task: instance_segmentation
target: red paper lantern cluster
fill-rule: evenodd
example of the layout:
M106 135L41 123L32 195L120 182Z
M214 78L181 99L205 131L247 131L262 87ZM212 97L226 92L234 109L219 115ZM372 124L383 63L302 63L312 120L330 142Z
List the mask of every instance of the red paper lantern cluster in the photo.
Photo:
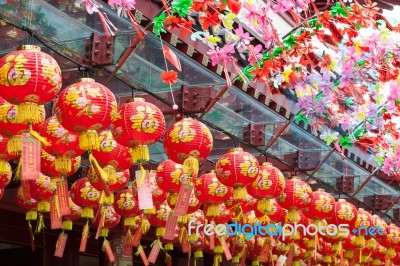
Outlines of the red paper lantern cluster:
M82 208L82 218L90 218L90 219L94 218L94 212L93 208L95 208L98 206L101 194L100 192L93 187L90 183L88 178L81 178L73 183L70 189L70 196L73 202Z

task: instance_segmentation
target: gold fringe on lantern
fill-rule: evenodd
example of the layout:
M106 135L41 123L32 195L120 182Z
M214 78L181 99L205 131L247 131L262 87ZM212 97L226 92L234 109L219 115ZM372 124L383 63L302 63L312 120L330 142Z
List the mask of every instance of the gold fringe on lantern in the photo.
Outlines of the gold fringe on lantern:
M300 221L301 219L301 217L299 211L296 209L290 209L287 214L286 218L286 222L289 223L296 223Z
M345 250L344 255L344 257L348 259L352 259L354 255L354 254L353 250Z
M156 212L156 208L154 207L150 209L144 209L143 212L145 214L155 214Z
M62 223L62 227L61 225L62 230L71 231L73 227L73 222L70 220L64 220Z
M85 208L82 208L81 216L82 218L93 219L94 217L94 211L93 209L88 207L83 207Z
M197 250L195 251L194 252L194 259L204 258L203 257L203 252L201 250Z
M38 213L36 212L38 211L32 210L31 210L27 212L26 215L26 220L28 221L37 220Z
M118 172L116 170L113 166L109 165L108 165L103 168L103 169L106 174L107 174L108 178L108 180L109 184L113 185L114 184L117 182L117 177L116 173Z
M83 150L99 150L100 148L99 136L95 130L89 130L85 131L80 134L79 141L80 148Z
M109 183L108 176L106 172L102 169L96 159L90 151L89 153L89 161L92 168L97 176L99 177L107 184Z
M11 173L11 166L4 160L0 160L0 175L7 174Z
M148 220L146 219L142 219L141 225L141 229L144 235L145 234L146 234L150 228L150 224Z
M156 237L163 237L165 233L165 228L163 227L157 227L156 230Z
M168 251L172 251L173 249L173 244L171 243L166 243L164 246L164 250Z
M14 177L14 181L18 182L19 181L21 180L22 176L22 169L23 159L24 158L20 157L18 163Z
M239 264L240 261L238 256L233 256L232 259L232 263L237 264Z
M214 257L214 262L213 266L219 266L220 264L221 262L222 264L222 255L220 254L215 254Z
M132 227L136 225L137 219L137 217L125 217L124 220L124 226Z
M149 161L150 160L150 156L148 146L146 145L139 145L132 148L131 147L130 152L132 159L133 163L144 163Z
M323 262L326 263L332 263L332 257L330 256L324 256L323 258Z
M233 189L233 196L234 200L242 200L246 199L247 195L247 191L245 187L237 187Z
M100 236L103 237L108 237L109 233L109 229L107 228L102 228L100 231Z
M50 146L52 144L44 137L40 136L40 134L32 129L32 125L28 126L30 127L29 132L33 138L34 138L40 142L42 144L46 146Z
M253 260L252 262L252 266L259 266L260 264L261 263L257 260Z
M207 211L206 215L211 217L215 217L220 215L220 212L219 205L212 204L207 207Z
M64 156L60 157L55 158L55 167L56 171L63 173L67 173L71 172L72 168L72 159L68 157Z
M387 248L386 255L386 257L387 257L391 259L395 258L397 254L396 255L396 250L394 248L391 247Z
M46 228L44 222L44 218L42 214L40 212L39 215L38 221L36 227L35 233L37 234L41 232L42 230Z
M50 212L50 202L46 201L39 201L37 207L38 212Z
M179 216L177 221L179 225L186 224L189 220L189 219L188 215L184 215L186 216Z
M38 123L42 123L44 120L44 107L41 105L37 105L36 103L28 102L22 102L24 103L20 103L17 107L17 113L18 123L27 123L29 122L37 124Z
M380 265L381 265L381 260L379 259L374 259L372 262L372 264L373 266Z
M197 240L198 240L200 236L199 236L196 234L192 234L188 235L188 238L189 242L197 242Z
M7 152L12 155L19 155L22 150L22 136L20 135L14 135L10 137L7 143Z
M174 206L175 204L176 206L178 195L177 193L169 193L169 198L168 202L172 205Z
M270 199L263 198L258 200L257 209L261 212L265 214L270 214L272 212L273 208L273 204L271 203Z
M99 204L102 205L109 205L114 203L114 194L112 193L107 197L106 193L103 191L102 190L101 195L99 200Z
M183 167L184 173L186 177L192 177L197 176L197 175L199 171L199 163L197 158L190 156L189 157L185 159L183 163Z
M360 248L364 248L366 244L365 242L365 238L364 235L357 235L355 238L354 245Z

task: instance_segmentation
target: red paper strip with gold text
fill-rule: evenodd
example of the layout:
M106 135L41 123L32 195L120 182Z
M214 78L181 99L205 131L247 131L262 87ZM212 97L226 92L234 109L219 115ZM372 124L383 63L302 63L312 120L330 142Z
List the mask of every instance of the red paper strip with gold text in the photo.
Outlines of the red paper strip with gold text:
M21 180L34 180L39 178L41 169L40 161L41 159L41 146L39 141L32 137L30 133L23 133L22 136L22 163Z
M214 250L215 244L215 233L213 233L209 238L209 248L210 250Z
M226 242L225 238L221 237L220 239L219 237L219 240L223 249L225 256L228 261L232 259L232 257L231 253L229 249L229 247Z
M132 246L137 247L138 247L139 244L142 236L143 234L143 232L141 228L138 228L134 234L133 236L132 243L131 241Z
M62 226L62 216L60 216L58 211L57 209L57 205L55 200L54 199L50 201L50 214L51 228L52 230L56 229L60 229Z
M27 201L31 200L31 195L30 190L29 181L25 180L21 180L21 184L22 190L23 195L22 195L24 200Z
M103 250L107 255L109 262L113 263L114 261L115 263L115 257L111 247L109 241L105 239L103 243Z
M137 185L138 197L139 205L139 209L143 210L146 209L152 209L154 205L153 202L151 186L150 180L148 177L147 170L145 176L141 176L144 174L140 170L135 172L135 174Z
M190 183L186 182L182 184L182 185L179 192L176 205L173 213L178 216L184 216L187 214L188 206L189 208L190 198L192 193L193 187Z
M161 248L158 241L155 241L153 245L150 253L148 258L148 262L151 263L155 264L158 257L159 253L161 249Z
M61 180L59 181L58 181L56 186L57 192L58 201L59 207L59 211L61 216L69 215L71 214L71 210L69 204L68 184L67 183L65 180Z
M142 247L140 245L138 248L138 252L141 258L144 265L147 266L149 265L149 262L145 253Z
M169 240L174 240L175 238L176 227L177 227L178 216L177 216L172 213L170 213L168 217L165 229L165 233L163 237L164 239Z
M185 230L182 234L182 240L181 244L183 253L187 253L191 252L191 247L188 239L188 235L186 231Z
M65 248L68 236L68 235L64 233L60 233L60 234L57 241L56 246L55 252L54 255L56 257L62 258L64 253Z

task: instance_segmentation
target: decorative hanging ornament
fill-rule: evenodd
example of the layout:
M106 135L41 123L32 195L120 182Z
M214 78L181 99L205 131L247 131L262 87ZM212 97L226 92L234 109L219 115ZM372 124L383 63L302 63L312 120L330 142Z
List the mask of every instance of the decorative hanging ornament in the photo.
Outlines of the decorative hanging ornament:
M208 157L212 150L213 144L212 136L210 130L203 123L191 118L185 118L177 122L176 122L169 127L165 135L165 138L163 143L164 149L169 158L175 162L184 164L183 165L184 172L187 177L196 177L199 170L199 161L200 161Z
M71 197L69 197L69 205L71 212L71 214L64 216L63 215L62 229L65 230L71 231L73 226L73 221L75 221L81 218L82 212L82 208L76 204L72 201Z
M28 132L36 138L42 141L43 143L48 144L47 141L43 141L43 137L42 139L37 132L40 128L41 122L32 123L29 125L26 123L20 123L19 120L17 110L17 106L9 103L2 98L0 98L0 133L4 136L9 138L7 145L7 152L12 156L19 156L22 150L22 134ZM45 109L43 105L42 105L37 108L43 118L43 121L45 118Z
M62 173L67 173L71 172L74 166L72 162L78 156L82 155L85 151L79 148L79 137L64 128L59 122L55 116L53 116L46 119L42 125L39 132L42 137L46 138L52 145L47 146L43 146L43 149L49 154L55 157L55 169Z
M111 125L112 120L116 117L117 111L117 103L114 94L106 87L97 82L93 79L89 78L82 78L75 83L69 86L60 93L55 104L55 113L58 120L63 127L68 130L75 133L80 134L79 140L80 148L84 150L99 150L99 146L98 131L104 130Z
M334 209L334 213L331 222L336 225L344 224L348 225L349 228L354 228L357 218L357 210L354 205L348 202L344 199L338 199L338 200L335 204Z
M311 202L312 198L312 192L311 187L307 183L303 181L298 177L295 176L290 179L285 181L285 188L282 194L277 198L277 202L283 207L289 211L287 215L286 220L292 223L297 223L300 219L299 210L306 208Z
M205 174L199 177L195 181L195 189L194 189L196 197L203 203L207 206L207 216L215 217L219 215L219 204L226 202L232 195L233 191L231 187L226 186L220 182L216 176L214 171L210 172L212 173Z
M30 193L32 198L38 201L38 211L41 212L50 212L50 202L52 199L55 193L55 188L52 183L50 177L46 176L47 175L40 174L39 178L35 180L30 180L29 183L30 189Z
M43 174L48 176L52 178L58 178L62 176L62 175L66 177L70 176L77 172L80 166L81 162L81 156L78 156L71 159L71 166L70 171L66 172L64 172L57 170L56 165L56 157L53 156L47 153L46 151L42 150L41 155L41 171ZM68 170L65 168L58 168L61 170Z
M109 184L114 184L116 181L116 173L128 169L132 166L132 162L131 157L129 153L129 149L116 142L110 130L105 131L101 132L99 136L100 146L99 150L93 150L92 154L96 158L100 165L107 174L109 180Z
M73 202L82 208L82 218L93 219L94 217L94 212L93 208L96 208L100 199L101 193L93 187L90 183L88 178L81 178L73 183L70 189L70 196Z
M252 183L256 180L259 169L259 164L256 158L251 154L247 152L244 152L242 148L233 148L227 153L218 159L216 164L215 171L217 177L221 183L227 186L234 188L233 192L233 196L234 200L246 199L247 192L246 190L246 186Z
M258 200L257 209L263 213L268 214L272 210L272 206L271 199L276 198L284 191L285 187L285 180L284 176L281 171L270 163L268 162L262 164L259 168L257 179L251 184L246 187L249 194Z
M98 214L93 221L93 225L98 226L96 227L100 228L99 236L106 238L109 234L109 229L113 228L113 227L117 226L120 221L121 217L115 210L113 206L114 205L101 205L100 210L96 210Z
M148 146L152 145L159 141L163 135L166 128L165 119L161 110L156 106L147 102L142 98L134 98L132 102L125 104L118 109L118 114L112 125L112 133L116 141L122 145L130 148L130 152L134 163L142 163L150 160Z
M7 149L7 146L9 139L0 135L0 175L6 174L11 170L10 166L7 161L11 160L16 158L18 156L12 155L10 154Z
M109 184L108 187L111 192L114 192L122 190L128 185L130 178L130 173L129 169L128 169L121 172L117 172L116 175L116 180L114 184Z
M137 200L132 193L132 189L125 189L120 191L115 195L114 199L114 208L116 212L120 215L124 217L124 226L132 227L136 225L137 222L136 219L140 213L139 208L138 202Z
M161 162L158 166L156 170L156 181L159 188L166 192L170 193L170 203L174 205L176 204L177 196L181 186L181 182L186 179L185 177L182 165L179 164L169 159L168 160Z
M62 77L60 68L55 59L46 53L41 52L40 47L29 45L20 46L17 51L12 52L3 57L0 61L0 96L9 102L18 106L17 110L18 114L18 122L23 123L39 123L44 121L40 105L53 100L61 88L62 82Z
M316 222L320 221L324 219L329 219L333 216L334 210L335 200L332 195L326 192L322 189L318 189L317 191L312 192L312 199L310 204L305 208L303 210L304 215Z

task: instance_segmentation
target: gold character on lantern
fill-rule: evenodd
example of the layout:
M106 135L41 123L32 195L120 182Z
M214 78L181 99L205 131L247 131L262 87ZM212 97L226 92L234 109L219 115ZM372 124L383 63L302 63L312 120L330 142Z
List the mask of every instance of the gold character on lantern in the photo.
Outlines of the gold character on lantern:
M100 199L100 193L92 188L89 182L86 182L85 185L85 187L80 190L81 194L81 197L85 199L88 199L92 201L96 201Z
M338 214L339 218L349 221L353 220L354 218L354 214L350 205L346 204L342 204L340 210L339 209Z
M0 69L0 84L7 86L11 85L15 86L19 86L24 85L28 82L31 76L30 70L24 68L24 64L28 62L28 59L21 54L17 55L19 56L11 55L6 58L6 62ZM12 61L14 61L14 68L11 68L12 64Z
M126 210L130 210L134 208L135 204L135 203L132 199L132 194L128 193L123 193L120 195L120 199L117 202L118 206L121 210L125 209Z
M195 137L196 136L196 132L193 128L189 127L193 124L192 123L188 121L182 121L181 123L177 123L175 124L173 129L170 133L171 141L175 143L184 142L188 142L192 141Z
M329 213L333 208L333 204L332 204L329 199L331 199L325 195L319 195L319 199L315 202L317 210L322 212Z
M244 161L239 166L242 174L246 176L254 178L257 175L258 171L256 163L256 161L248 156L245 156L243 157Z
M261 174L261 178L259 179L257 183L253 183L252 185L254 188L258 188L262 190L266 190L270 189L272 185L272 181L269 178L270 174L266 170L262 170Z
M53 92L58 90L61 83L61 75L56 70L57 63L52 59L47 58L42 56L41 60L42 68L42 76L50 82L48 83L50 83L55 86L53 89L48 91L48 93Z

